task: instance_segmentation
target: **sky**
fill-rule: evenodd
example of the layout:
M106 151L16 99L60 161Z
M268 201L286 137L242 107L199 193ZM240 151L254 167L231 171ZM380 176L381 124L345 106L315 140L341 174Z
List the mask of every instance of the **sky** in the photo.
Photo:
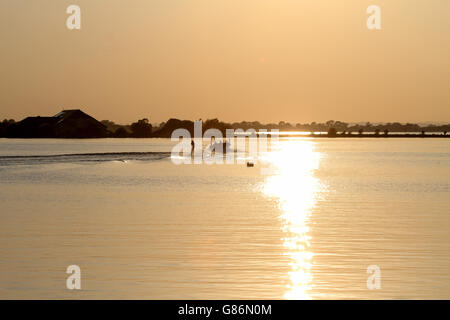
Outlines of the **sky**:
M450 122L450 0L134 0L0 0L0 118L20 120L27 116L54 115L62 109L79 108L100 120L107 119L123 124L147 117L153 124L173 117L190 120L216 118L225 121L260 121L265 123L283 121L294 123L320 122L329 120L387 122ZM66 26L66 8L73 3L81 7L81 30L69 30ZM366 25L368 5L378 5L381 9L381 30L369 30Z

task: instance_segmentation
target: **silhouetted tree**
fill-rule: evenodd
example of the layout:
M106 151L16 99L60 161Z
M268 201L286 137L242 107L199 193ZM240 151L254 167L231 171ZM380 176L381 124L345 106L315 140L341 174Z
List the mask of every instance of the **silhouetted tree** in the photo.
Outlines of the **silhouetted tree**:
M132 135L133 137L142 138L146 138L151 137L152 133L152 125L149 123L148 119L144 118L145 119L137 120L139 121L131 124Z
M386 137L389 133L389 130L387 129L384 130L384 134Z
M364 130L361 128L358 130L359 135L362 135Z
M380 131L381 130L377 128L375 131L375 135L379 135Z
M11 131L10 128L13 127L16 122L12 119L5 119L1 122L0 123L0 137L5 137L9 136L8 132Z
M113 136L116 138L125 138L129 136L129 134L125 128L124 127L120 127L114 132Z

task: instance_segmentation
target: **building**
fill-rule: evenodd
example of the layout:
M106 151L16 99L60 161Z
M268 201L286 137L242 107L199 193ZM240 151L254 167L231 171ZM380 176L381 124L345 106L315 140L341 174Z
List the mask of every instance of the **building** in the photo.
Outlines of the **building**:
M108 137L109 133L106 126L77 108L72 110L64 110L52 117L28 117L14 125L9 136L11 137L30 138L99 138Z

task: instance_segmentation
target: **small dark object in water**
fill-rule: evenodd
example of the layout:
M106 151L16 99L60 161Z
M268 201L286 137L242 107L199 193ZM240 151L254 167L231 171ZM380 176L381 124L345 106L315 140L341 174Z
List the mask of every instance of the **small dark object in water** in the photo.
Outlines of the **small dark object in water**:
M252 162L247 162L247 167L254 167L254 163Z

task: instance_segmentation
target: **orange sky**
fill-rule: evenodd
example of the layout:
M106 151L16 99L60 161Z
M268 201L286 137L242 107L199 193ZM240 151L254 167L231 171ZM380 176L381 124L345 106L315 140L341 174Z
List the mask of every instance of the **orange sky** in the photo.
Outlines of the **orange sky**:
M302 122L334 120L351 121L399 121L403 122L450 121L450 0L341 0L94 0L1 0L0 5L0 119L7 118L21 119L29 115L52 115L64 108L81 108L98 119L109 119L119 123L127 123L147 116L151 122L165 121L170 117L187 119L216 118L227 121L256 120L264 122ZM371 3L382 7L382 31L371 31L366 28L366 9ZM66 8L71 4L78 4L82 11L82 30L72 32L66 28Z

